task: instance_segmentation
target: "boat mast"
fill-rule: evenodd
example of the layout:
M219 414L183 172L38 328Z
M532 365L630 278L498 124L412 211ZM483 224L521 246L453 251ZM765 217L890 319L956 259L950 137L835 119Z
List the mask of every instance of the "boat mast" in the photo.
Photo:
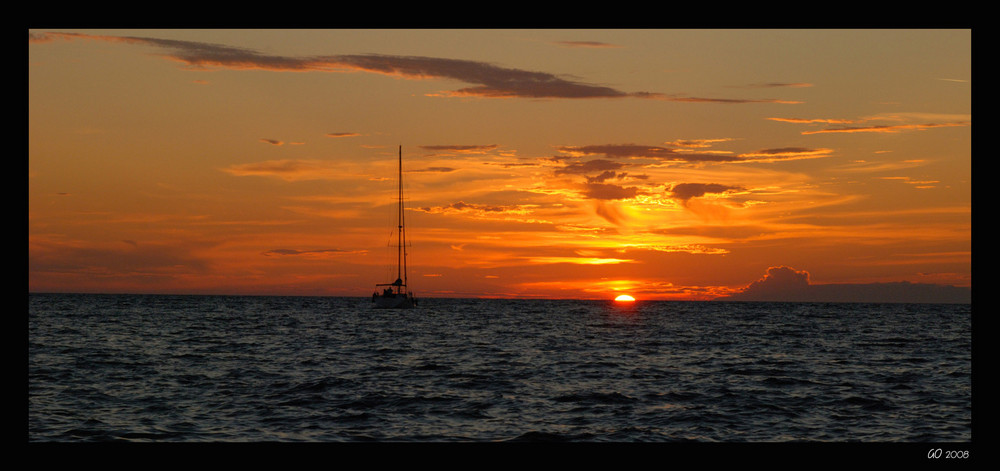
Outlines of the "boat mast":
M401 145L399 146L398 169L398 225L399 233L397 263L397 279L402 281L402 285L399 288L399 292L405 292L406 280L405 233L403 196L402 172Z

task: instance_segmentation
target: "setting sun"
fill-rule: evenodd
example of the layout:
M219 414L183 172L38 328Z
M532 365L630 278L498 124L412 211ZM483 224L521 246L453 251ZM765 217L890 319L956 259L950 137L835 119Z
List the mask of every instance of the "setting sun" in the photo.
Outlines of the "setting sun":
M620 295L615 298L615 301L620 302L631 302L635 301L635 298L629 295Z

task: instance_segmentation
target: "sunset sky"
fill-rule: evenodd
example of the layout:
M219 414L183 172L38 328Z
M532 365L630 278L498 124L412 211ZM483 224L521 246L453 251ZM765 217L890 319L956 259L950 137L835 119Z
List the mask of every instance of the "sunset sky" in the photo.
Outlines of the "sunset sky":
M640 299L711 299L740 291L780 268L803 275L810 284L928 283L971 287L971 30L648 30L556 29L432 30L28 30L28 292L67 292L369 296L377 284L393 280L397 152L402 145L410 288L423 297L613 298L622 292Z

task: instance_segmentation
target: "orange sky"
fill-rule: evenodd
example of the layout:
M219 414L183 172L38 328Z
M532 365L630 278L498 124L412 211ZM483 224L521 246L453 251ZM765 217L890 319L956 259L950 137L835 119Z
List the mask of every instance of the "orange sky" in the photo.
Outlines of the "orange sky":
M403 146L411 287L419 296L549 297L611 299L624 292L641 299L708 299L742 290L777 266L807 273L811 284L932 283L971 287L971 30L491 30L29 30L28 291L331 295L364 296L394 276L392 246L397 148Z

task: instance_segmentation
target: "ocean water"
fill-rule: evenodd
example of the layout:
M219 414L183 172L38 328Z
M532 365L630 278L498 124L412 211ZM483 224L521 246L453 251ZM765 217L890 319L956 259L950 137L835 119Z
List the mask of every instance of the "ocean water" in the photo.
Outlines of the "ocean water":
M599 301L423 299L418 310L372 310L363 298L28 294L28 442L490 442L507 441L756 443L811 442L969 443L972 439L972 305L670 302L638 302L625 306Z

